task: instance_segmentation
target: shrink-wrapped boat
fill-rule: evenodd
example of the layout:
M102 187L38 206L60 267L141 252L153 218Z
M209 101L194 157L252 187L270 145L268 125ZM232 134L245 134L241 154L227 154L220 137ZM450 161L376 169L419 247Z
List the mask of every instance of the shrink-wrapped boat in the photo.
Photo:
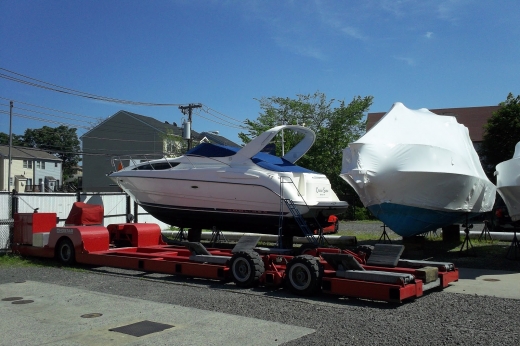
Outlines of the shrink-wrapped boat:
M466 127L458 123L455 117L437 115L426 109L410 110L401 103L395 103L388 113L362 137L344 149L341 177L351 185L359 196L362 202L374 215L398 234L405 237L420 234L455 223L464 222L466 217L470 218L492 209L497 189L486 177Z
M520 221L520 142L518 142L515 147L515 151L512 159L502 162L496 166L497 188L498 191L505 203L512 221Z

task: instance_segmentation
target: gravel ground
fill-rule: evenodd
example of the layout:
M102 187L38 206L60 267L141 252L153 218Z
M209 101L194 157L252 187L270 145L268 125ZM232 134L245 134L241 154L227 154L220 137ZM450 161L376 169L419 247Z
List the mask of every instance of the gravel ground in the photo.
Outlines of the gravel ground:
M238 289L232 284L223 284L219 282L129 271L106 268L71 270L54 267L0 267L0 284L23 280L29 280L85 289L90 291L116 294L122 297L130 297L168 304L173 304L311 328L317 332L287 343L287 345L343 345L349 343L360 345L408 345L414 343L425 345L520 345L520 300L506 299L439 292L432 292L414 301L399 305L323 295L312 298L300 298L291 295L282 290L256 289Z
M343 345L349 343L360 345L405 345L415 343L426 345L520 345L520 300L450 293L441 291L429 292L421 298L402 304L393 304L325 295L309 298L296 297L280 289L274 290L264 288L240 289L233 285L214 281L158 274L152 274L104 267L100 268L80 267L78 271L56 267L0 267L0 284L24 280L29 280L85 289L94 292L102 292L127 297L249 317L315 329L316 332L290 342L285 345ZM508 268L495 268L490 257L481 253L476 257L457 257L437 249L433 256L426 251L428 257L435 260L455 259L456 264L462 267L483 266L488 269L512 269ZM373 239L360 243L375 243L381 234L381 222L342 222L339 230L351 235L373 235ZM389 236L399 244L400 237L389 230ZM520 271L519 261L507 261L514 266ZM504 245L491 244L496 248Z

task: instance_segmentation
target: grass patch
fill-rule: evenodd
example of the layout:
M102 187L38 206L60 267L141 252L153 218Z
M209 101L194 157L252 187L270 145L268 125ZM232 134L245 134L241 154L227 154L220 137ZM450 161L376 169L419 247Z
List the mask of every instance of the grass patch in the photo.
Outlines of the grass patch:
M0 266L7 267L17 267L40 266L49 266L49 263L52 263L52 261L35 258L24 257L10 253L7 253L0 256Z
M85 271L86 269L80 267L70 266L62 266L64 265L57 260L50 258L25 257L10 253L6 253L1 255L0 256L0 267L6 268L7 267L54 267L61 268L73 271Z

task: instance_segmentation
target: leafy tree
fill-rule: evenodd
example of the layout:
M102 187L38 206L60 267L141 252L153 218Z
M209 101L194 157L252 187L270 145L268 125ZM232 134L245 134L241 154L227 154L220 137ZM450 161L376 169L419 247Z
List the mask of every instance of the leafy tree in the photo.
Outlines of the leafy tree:
M338 101L334 99L327 100L326 95L318 91L313 94L303 95L297 95L296 99L277 97L265 97L258 100L262 111L256 121L248 119L245 122L249 133L239 133L239 137L244 143L248 143L252 138L281 123L306 126L316 132L316 141L312 148L298 161L298 165L325 174L330 181L333 189L343 201L348 195L357 197L351 188L339 176L342 164L342 151L349 143L358 139L365 131L364 113L367 112L372 103L373 97L369 96L364 97L356 96L348 105L343 101ZM286 130L284 136L285 152L299 141L298 135ZM281 155L281 133L275 138L277 155Z
M179 156L183 154L187 151L187 141L180 136L175 134L172 129L167 129L165 134L161 135L164 145L163 154L168 157L175 157Z
M63 160L63 179L65 180L76 173L78 164L81 160L79 155L80 149L80 142L77 136L76 129L61 125L60 127L53 128L45 126L39 129L27 129L23 136L23 146L42 149L54 155Z
M491 180L495 180L494 173L496 165L506 160L511 159L514 153L515 146L520 140L520 95L515 97L510 92L505 102L499 104L501 107L494 113L485 126L485 130L482 143L479 152L483 163L483 167L486 173Z
M22 146L23 144L23 136L21 136L13 134L12 137L12 145L15 146ZM9 145L9 134L8 134L1 132L0 133L0 144L7 145Z

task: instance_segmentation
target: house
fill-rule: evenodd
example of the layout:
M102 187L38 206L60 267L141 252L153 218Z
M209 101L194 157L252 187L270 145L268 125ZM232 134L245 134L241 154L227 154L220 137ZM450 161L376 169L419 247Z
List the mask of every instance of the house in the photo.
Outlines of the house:
M187 148L186 141L182 135L182 127L166 122L162 122L150 117L122 110L108 118L81 136L83 153L83 170L82 187L83 191L98 192L115 192L121 190L106 174L117 169L120 161L125 165L165 157L174 157L183 154ZM209 132L201 134L191 130L191 136L194 146L202 141L221 144L239 146L234 143L214 133ZM118 158L117 163L111 159Z
M239 147L241 146L237 144L226 138L222 136L220 136L218 131L214 131L210 132L204 132L200 133L201 137L200 143L209 143L233 147Z
M483 139L484 131L484 127L487 123L488 120L501 106L483 106L481 107L451 108L433 109L428 109L432 112L439 115L446 115L453 116L457 119L458 123L465 125L468 128L470 137L477 152ZM368 113L367 118L366 130L369 131L387 112L380 112L378 113Z
M15 189L19 192L52 192L57 191L63 181L62 166L62 160L53 155L41 150L32 148L14 146L11 149L12 162L11 167L11 176L8 180L9 164L9 146L5 145L0 145L0 191L10 191Z

